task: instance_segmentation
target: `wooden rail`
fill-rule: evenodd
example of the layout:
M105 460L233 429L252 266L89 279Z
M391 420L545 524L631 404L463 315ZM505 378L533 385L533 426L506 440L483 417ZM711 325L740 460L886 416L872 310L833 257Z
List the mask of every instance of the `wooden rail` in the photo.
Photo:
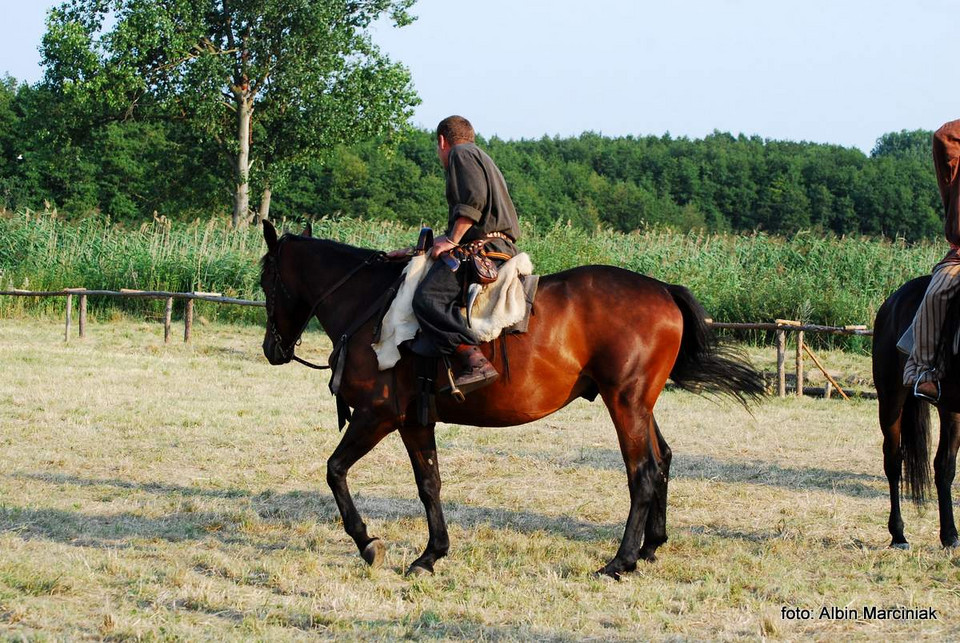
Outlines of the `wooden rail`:
M796 333L796 349L795 358L796 382L795 395L800 398L804 393L804 369L803 352L807 353L827 380L824 395L827 399L831 396L833 387L845 399L849 399L845 392L827 371L818 358L804 342L804 331L810 332L849 335L872 336L874 331L862 325L849 325L840 327L805 324L791 320L777 320L772 323L718 323L708 319L708 325L717 329L774 331L776 335L777 365L777 393L779 397L786 397L786 332Z
M171 319L174 299L186 300L184 315L184 342L190 342L192 330L194 301L198 300L219 303L245 306L264 307L266 302L225 297L219 293L199 292L179 293L175 292L122 289L118 291L77 288L68 288L57 291L29 291L19 289L0 291L0 296L43 297L54 297L61 296L66 298L66 317L64 339L69 342L73 313L73 296L79 296L79 337L85 337L87 314L87 297L94 296L166 299L164 318L164 342L169 344L171 333ZM714 329L772 331L776 333L777 367L777 392L779 397L786 397L786 333L791 332L796 334L795 368L797 385L794 393L799 397L804 394L804 369L803 352L807 353L826 378L825 397L829 398L834 387L845 400L848 396L827 371L813 352L804 342L804 332L872 336L873 331L862 325L849 325L840 327L806 324L790 320L777 320L771 323L722 323L707 319L707 324Z
M198 300L245 306L265 307L265 302L224 297L219 293L197 292L181 293L162 291L151 291L124 289L118 291L104 290L90 290L82 288L67 288L59 291L29 291L19 289L0 291L0 295L28 297L56 297L61 296L66 298L66 316L64 340L69 342L73 312L73 296L79 296L79 337L85 337L87 312L87 296L124 297L158 299L166 299L164 318L164 342L169 343L170 339L173 299L186 300L184 316L184 342L191 341L194 301Z

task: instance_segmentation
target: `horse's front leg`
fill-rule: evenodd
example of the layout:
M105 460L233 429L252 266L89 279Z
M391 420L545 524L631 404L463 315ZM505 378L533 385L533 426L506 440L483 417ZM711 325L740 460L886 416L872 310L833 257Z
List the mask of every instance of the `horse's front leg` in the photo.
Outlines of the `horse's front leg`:
M410 575L433 572L434 562L447 554L449 547L449 540L439 495L441 484L435 439L435 424L422 427L405 427L400 429L401 436L409 455L417 484L420 498L425 508L429 532L429 538L426 548L419 558L412 563L407 572Z
M362 558L371 566L378 567L382 564L386 548L378 538L370 537L350 494L346 480L349 469L372 449L395 428L391 420L375 419L368 413L358 410L349 424L339 444L329 459L327 465L327 482L331 489L341 515L345 530L354 541L361 553Z
M954 518L951 493L951 488L956 472L956 461L960 437L960 414L941 410L940 415L941 434L937 451L934 461L935 484L937 491L940 521L940 537L943 547L953 548L960 547L960 542Z

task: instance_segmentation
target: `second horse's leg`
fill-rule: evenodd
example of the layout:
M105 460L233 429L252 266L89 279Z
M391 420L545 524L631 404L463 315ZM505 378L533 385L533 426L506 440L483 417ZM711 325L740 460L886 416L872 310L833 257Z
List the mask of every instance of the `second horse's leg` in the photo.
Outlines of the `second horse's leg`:
M901 425L903 409L903 396L900 392L883 394L878 387L880 425L883 435L883 464L889 487L890 507L888 522L888 529L892 537L890 547L898 549L909 549L909 545L905 537L900 502L900 484L903 462L901 447Z
M371 450L388 434L393 430L392 423L385 421L377 422L365 417L363 413L358 410L348 426L339 444L329 459L327 467L327 481L332 491L343 521L344 529L356 544L364 560L374 568L382 565L386 547L379 539L368 535L366 526L355 506L349 491L346 480L347 473L354 464Z
M940 537L943 547L954 548L960 546L960 542L955 522L952 503L951 488L956 472L956 461L960 436L960 414L940 410L940 422L941 432L938 449L934 461L934 470L940 519Z
M400 433L409 455L417 484L420 498L425 508L429 532L429 539L425 550L409 567L407 574L433 573L434 562L446 555L449 548L449 540L440 500L441 483L435 441L435 424L422 427L401 428Z

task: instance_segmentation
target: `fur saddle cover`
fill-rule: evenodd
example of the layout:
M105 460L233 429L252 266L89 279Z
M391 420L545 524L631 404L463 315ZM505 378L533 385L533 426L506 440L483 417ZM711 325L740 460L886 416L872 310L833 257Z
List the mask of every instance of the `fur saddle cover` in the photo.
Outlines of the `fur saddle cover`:
M479 343L490 341L499 336L503 330L523 322L529 309L526 290L520 276L532 275L532 261L526 253L520 253L500 266L498 280L483 287L473 305L471 326L468 330ZM400 359L399 345L403 342L414 338L420 328L412 307L414 292L435 261L426 254L412 258L404 269L405 279L383 318L379 342L372 345L377 355L380 371L392 368Z

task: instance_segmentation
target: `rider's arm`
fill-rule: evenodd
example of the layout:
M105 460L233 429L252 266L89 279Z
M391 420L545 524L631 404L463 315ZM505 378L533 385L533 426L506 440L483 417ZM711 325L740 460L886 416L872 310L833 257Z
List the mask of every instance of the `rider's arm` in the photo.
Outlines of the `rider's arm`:
M466 217L458 217L455 221L449 235L442 235L435 240L431 256L436 259L439 255L452 249L457 246L469 229L474 225L474 221Z

